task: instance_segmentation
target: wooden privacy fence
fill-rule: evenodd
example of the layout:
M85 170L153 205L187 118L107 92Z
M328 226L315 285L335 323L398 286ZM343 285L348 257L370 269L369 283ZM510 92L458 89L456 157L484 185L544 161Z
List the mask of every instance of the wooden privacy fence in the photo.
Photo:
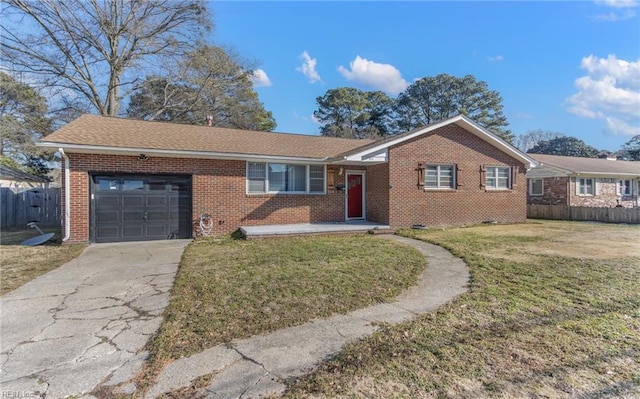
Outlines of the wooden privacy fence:
M571 207L564 205L527 205L527 217L537 219L567 220L584 221L594 221L610 223L617 223L640 224L640 208L606 208L584 207Z
M9 188L0 188L0 227L4 228L17 226L22 227L26 226L29 222L35 221L42 226L55 226L60 225L61 219L61 194L59 188L42 189L38 188L16 193Z

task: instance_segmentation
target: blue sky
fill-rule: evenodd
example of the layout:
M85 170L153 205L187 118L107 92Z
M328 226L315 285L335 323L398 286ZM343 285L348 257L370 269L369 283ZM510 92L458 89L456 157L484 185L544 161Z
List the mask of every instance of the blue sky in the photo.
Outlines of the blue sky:
M512 132L517 135L533 129L556 131L579 138L600 149L616 150L640 131L640 5L637 0L605 0L593 2L576 2L572 1L540 2L505 1L497 2L433 2L429 1L385 2L270 2L218 1L209 3L216 27L211 36L215 44L231 47L243 58L257 62L255 87L266 108L272 112L278 124L277 131L317 135L320 127L311 116L317 107L315 99L330 89L346 86L367 90L381 90L394 97L415 79L445 73L457 76L471 75L488 83L489 88L500 92Z

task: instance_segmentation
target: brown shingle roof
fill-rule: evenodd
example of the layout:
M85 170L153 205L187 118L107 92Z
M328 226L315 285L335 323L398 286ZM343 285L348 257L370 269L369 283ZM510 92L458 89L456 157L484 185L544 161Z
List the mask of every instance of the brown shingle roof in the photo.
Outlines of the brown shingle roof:
M155 122L91 115L83 115L40 141L45 144L92 146L127 149L127 148L201 152L309 158L324 158L333 156L373 142L373 140L358 140L294 134L253 131L203 126L185 125L162 122Z
M563 169L570 173L597 174L635 174L640 175L640 162L634 161L615 161L597 158L589 158L562 156L539 154L527 154L544 165L543 167L547 165Z

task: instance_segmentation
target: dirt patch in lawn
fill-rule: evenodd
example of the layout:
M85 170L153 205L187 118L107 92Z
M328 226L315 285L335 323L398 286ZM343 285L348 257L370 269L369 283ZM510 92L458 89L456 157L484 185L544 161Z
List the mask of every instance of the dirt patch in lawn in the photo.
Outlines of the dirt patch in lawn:
M31 247L19 245L23 240L38 235L37 231L32 229L26 230L20 230L2 231L0 237L0 289L0 295L4 294L17 288L37 277L66 263L80 255L87 246L82 244L68 245L59 245L59 229L43 228L44 233L52 232L57 233L52 242L43 245Z

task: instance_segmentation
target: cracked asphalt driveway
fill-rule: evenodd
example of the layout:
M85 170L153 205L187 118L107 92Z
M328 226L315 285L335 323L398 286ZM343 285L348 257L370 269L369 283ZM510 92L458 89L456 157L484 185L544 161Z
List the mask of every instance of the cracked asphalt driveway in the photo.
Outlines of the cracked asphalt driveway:
M181 256L189 240L159 241L91 245L76 259L0 297L0 382L3 398L6 393L18 397L63 398L69 396L81 397L99 386L116 385L129 380L141 367L147 355L143 347L160 325Z

